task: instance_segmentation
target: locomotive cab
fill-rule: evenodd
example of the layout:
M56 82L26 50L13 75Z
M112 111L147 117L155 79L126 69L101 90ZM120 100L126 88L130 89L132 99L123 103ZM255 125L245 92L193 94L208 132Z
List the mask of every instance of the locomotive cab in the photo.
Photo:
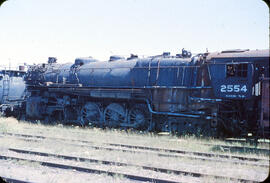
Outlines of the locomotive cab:
M258 96L260 92L258 84L260 76L262 78L262 72L265 72L265 68L269 67L268 63L269 59L269 50L261 50L259 51L255 50L251 51L247 50L229 50L227 51L223 51L220 53L215 53L208 55L208 59L207 59L209 75L214 92L214 94L217 98L232 99L242 99L246 100L250 99L254 96ZM265 75L270 75L266 73ZM260 57L259 54L260 51Z
M253 73L254 73L252 64L247 62L236 62L236 63L232 61L224 61L218 62L214 61L214 63L208 65L212 84L214 90L214 94L217 98L238 99L249 99L252 95L252 77Z
M227 128L234 129L230 131L234 134L239 132L254 134L259 132L262 127L260 123L260 112L262 109L262 104L266 98L261 96L262 90L262 85L261 78L269 77L269 50L230 50L217 53L208 54L206 61L213 91L215 97L221 99L222 101L219 105L219 114L224 119L221 119L226 127ZM246 131L242 132L244 128ZM237 126L238 129L234 128Z

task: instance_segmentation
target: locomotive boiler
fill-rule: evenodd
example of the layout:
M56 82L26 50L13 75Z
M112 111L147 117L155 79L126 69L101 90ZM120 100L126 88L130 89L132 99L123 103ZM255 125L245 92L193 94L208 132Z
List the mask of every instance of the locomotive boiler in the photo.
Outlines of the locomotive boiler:
M229 50L218 53L204 53L191 57L191 53L183 49L181 54L172 56L167 52L160 55L143 58L133 55L126 59L120 56L111 56L109 61L99 61L91 57L85 58L77 58L74 63L60 64L56 63L56 58L50 57L48 63L33 66L29 68L25 80L29 95L26 101L26 118L44 120L49 123L57 121L61 123L74 123L84 126L88 125L101 127L128 128L151 131L168 131L172 133L183 134L187 133L208 135L212 136L223 135L233 136L250 133L256 134L260 133L260 114L262 103L262 96L260 92L263 86L262 78L269 78L269 50ZM265 112L264 116L270 115Z

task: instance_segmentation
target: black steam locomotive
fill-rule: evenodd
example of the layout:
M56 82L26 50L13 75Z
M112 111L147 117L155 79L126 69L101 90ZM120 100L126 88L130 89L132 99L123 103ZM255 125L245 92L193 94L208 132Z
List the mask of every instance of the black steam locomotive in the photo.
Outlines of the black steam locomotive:
M62 64L56 63L56 58L50 57L48 63L29 67L25 77L27 95L25 103L25 109L26 118L30 120L42 120L48 123L59 122L64 124L73 123L84 126L110 127L126 129L130 128L146 131L165 131L178 134L200 134L214 136L238 136L250 133L257 135L267 135L269 126L269 78L269 50L229 50L216 53L204 53L191 57L191 53L183 49L181 54L171 56L169 52L145 58L140 58L136 55L132 55L128 58L117 56L111 56L109 61L102 62L92 58L77 58L74 63ZM266 98L268 96L268 105Z

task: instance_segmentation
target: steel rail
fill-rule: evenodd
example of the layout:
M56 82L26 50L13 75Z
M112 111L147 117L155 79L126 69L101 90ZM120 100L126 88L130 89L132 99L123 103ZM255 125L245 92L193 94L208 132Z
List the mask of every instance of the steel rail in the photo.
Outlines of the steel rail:
M31 183L33 182L18 180L19 179L14 179L1 176L0 177L0 182L5 181L3 182L12 183Z

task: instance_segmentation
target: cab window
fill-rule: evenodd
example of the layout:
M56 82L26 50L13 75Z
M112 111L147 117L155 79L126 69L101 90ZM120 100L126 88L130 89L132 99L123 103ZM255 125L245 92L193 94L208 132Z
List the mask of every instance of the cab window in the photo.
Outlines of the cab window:
M248 67L248 65L246 64L227 64L226 67L226 76L229 77L247 77Z

